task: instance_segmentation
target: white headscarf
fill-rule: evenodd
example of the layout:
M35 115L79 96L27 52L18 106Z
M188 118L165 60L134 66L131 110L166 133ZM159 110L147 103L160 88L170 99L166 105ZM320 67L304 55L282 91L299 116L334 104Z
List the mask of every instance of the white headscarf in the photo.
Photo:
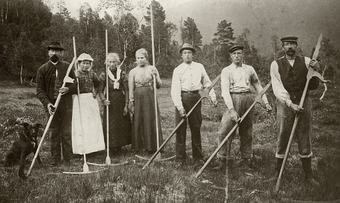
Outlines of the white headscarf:
M117 67L116 78L109 68L107 70L108 77L114 82L113 87L115 89L119 89L119 82L121 75L121 70L119 66ZM119 55L116 53L109 53L107 56L106 61L107 63L108 59L112 59L117 61L120 62Z

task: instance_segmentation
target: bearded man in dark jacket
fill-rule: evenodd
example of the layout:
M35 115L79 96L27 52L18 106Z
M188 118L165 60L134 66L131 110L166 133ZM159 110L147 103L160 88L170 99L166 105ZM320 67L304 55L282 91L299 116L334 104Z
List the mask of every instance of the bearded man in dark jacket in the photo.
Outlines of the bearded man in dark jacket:
M51 143L52 166L56 166L60 164L62 155L65 164L69 165L72 153L71 136L72 106L72 94L76 93L75 75L74 71L70 71L69 76L65 76L69 65L69 63L62 60L64 49L59 42L52 42L47 48L48 51L49 61L42 65L37 72L37 96L43 105L49 117L50 115L55 114L49 130ZM62 95L60 102L57 108L54 105L59 93ZM62 86L65 78L67 82L64 88Z

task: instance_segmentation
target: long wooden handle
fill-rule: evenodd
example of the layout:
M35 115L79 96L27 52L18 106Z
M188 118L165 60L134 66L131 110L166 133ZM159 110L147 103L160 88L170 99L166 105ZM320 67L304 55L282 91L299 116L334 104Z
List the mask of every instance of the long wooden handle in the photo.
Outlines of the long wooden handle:
M159 132L159 123L158 114L157 97L156 76L153 75L153 81L154 97L155 113L155 117L156 133L156 137L157 147L157 151L159 148L160 143Z
M280 187L282 177L285 166L289 153L291 146L295 133L296 129L299 119L299 114L298 112L295 116L294 122L292 128L287 146L285 153L284 159L281 166L278 178L276 184L275 188L275 192L278 192ZM307 77L307 81L306 81L302 96L301 97L299 105L300 108L302 108L306 97L310 80L311 79Z
M205 97L206 99L208 95L204 95L206 96L202 96L187 113L185 117L181 119L181 120L177 125L175 128L166 139L153 155L151 157L148 161L143 167L143 169L144 169L149 166L156 157L164 147L171 138L177 131L179 128L190 115L201 102ZM220 75L218 75L213 81L211 85L208 89L208 92L216 85L220 78Z
M179 128L190 115L197 106L205 97L201 97L195 104L192 108L186 115L185 117L181 119L181 120L177 125L175 128L166 139L153 155L151 157L148 161L143 167L143 169L144 169L149 166L156 157L168 142L175 134Z
M255 105L256 103L260 102L261 99L263 94L267 91L271 84L272 83L268 83L263 89L256 97L255 100L247 110L229 132L227 135L218 146L209 158L201 168L196 174L195 177L198 178L207 166L218 152L227 141L234 132L249 113Z
M43 141L46 136L51 124L55 114L51 114L49 118L45 128L42 136L40 140L39 144L35 153L32 161L28 171L26 175L27 176L29 176L30 175L34 165L37 158L42 145ZM69 77L69 74L76 60L75 56L72 61L67 70L65 77ZM60 92L57 97L56 101L54 105L55 111L55 113L59 105L61 98L62 94ZM63 83L62 87L65 87L66 83L66 81L63 81Z
M280 170L278 178L276 184L275 188L275 192L278 192L280 187L282 177L285 166L288 156L291 146L296 129L299 119L299 115L298 113L295 117L295 118L292 129L287 146L285 154Z
M108 33L106 29L105 32L105 49L106 57L105 61L106 77L106 99L108 102L109 98L109 81L108 74L109 68L107 63L108 51ZM107 155L106 158L106 164L111 164L111 161L109 153L109 105L106 105L106 141L107 139L106 146Z
M155 111L155 115L156 133L157 151L158 151L160 143L159 133L159 129L158 122L159 122L158 117L157 100L157 95L156 80L156 76L153 76L154 95ZM154 27L153 10L153 1L151 1L150 7L151 29L151 33L152 51L152 63L154 67L156 67L155 60L155 54L154 37Z
M299 119L299 115L298 112L295 116L295 117L293 125L289 139L285 153L284 159L280 169L279 175L276 184L275 188L275 192L278 192L280 187L282 177L284 168L288 157L293 138L295 134L296 128L298 124ZM306 83L304 87L303 93L300 100L299 107L302 108L308 91L309 82L312 77L316 77L320 79L321 81L325 83L329 82L322 77L322 75L315 71L310 67L308 67L308 70L306 78ZM319 51L321 47L322 39L322 32L319 37L313 54L312 59L317 59L318 55L319 55Z
M77 72L78 74L78 63L77 65L78 60L76 60L76 62L74 64L76 74L77 86L77 96L79 112L79 122L81 129L81 135L84 136L84 130L82 118L82 114L80 98L80 87L79 78ZM76 47L75 37L73 37L73 45L74 57L77 58ZM85 149L83 153L84 161L84 167L85 169L86 161Z

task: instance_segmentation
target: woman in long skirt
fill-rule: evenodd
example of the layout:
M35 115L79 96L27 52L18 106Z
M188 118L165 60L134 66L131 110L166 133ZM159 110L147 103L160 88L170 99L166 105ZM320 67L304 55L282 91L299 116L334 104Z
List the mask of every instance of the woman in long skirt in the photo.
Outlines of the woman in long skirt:
M78 82L78 94L73 96L72 130L72 148L74 154L85 154L104 150L105 146L103 137L102 126L98 102L95 98L96 94L95 89L99 87L99 80L96 74L92 69L92 65L93 59L89 54L83 53L78 57L77 61L78 69L76 70L76 74Z
M149 65L147 58L148 58L148 52L144 49L137 50L135 55L136 57L137 66L130 71L129 76L129 103L130 111L133 115L133 126L132 147L135 151L140 152L145 151L149 153L154 153L157 149L157 143L155 117L155 106L153 86L153 77L156 77L156 85L159 89L161 85L161 80L159 74L157 70L154 66ZM159 135L160 144L162 139L161 126L159 121L158 123ZM160 121L159 110L158 112L158 120Z
M121 150L121 147L131 144L131 126L130 117L128 111L128 87L127 76L125 72L118 67L120 63L119 55L115 53L109 53L106 60L106 63L108 67L109 100L103 100L104 105L108 105L109 109L109 142L110 152L115 153ZM102 86L101 90L103 93L105 86L105 73L100 74L101 86ZM106 114L106 110L104 108L104 131L106 134L106 121L107 117Z

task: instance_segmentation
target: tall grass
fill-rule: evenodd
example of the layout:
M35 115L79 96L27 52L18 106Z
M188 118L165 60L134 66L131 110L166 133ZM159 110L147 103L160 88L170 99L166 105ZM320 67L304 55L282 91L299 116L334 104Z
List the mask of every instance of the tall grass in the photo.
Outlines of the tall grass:
M220 171L215 171L209 166L199 179L195 179L194 175L202 165L189 160L187 164L183 166L174 161L156 162L146 169L142 170L144 161L137 159L128 147L120 154L111 156L114 160L128 161L127 165L111 167L97 173L85 175L63 175L61 171L82 171L82 160L78 158L73 158L71 166L50 167L49 143L47 138L43 145L41 154L44 165L36 164L31 175L25 182L17 177L17 167L9 168L0 167L0 202L224 202L224 190L218 189L225 186L224 174ZM230 169L230 190L229 199L236 202L275 202L281 199L316 200L332 200L340 198L340 156L338 147L340 143L339 132L339 120L340 104L337 96L340 92L338 89L331 89L323 102L318 102L317 97L321 90L312 94L315 105L314 109L313 126L314 136L312 137L314 154L313 167L321 184L321 188L312 188L305 185L300 161L297 155L297 145L293 145L290 157L283 178L282 191L278 197L272 191L275 182L266 182L274 173L276 137L275 112L268 114L260 106L256 106L254 113L254 128L253 135L255 162L255 169L241 168L234 164ZM35 97L35 90L31 88L11 87L5 84L0 84L0 113L0 122L4 122L7 118L27 116L33 121L45 123L46 117L41 105ZM221 117L225 109L223 101L219 96L219 104L218 108L213 108L207 100L203 104L202 144L204 153L209 156L217 145L217 131ZM165 81L165 87L159 90L159 101L163 134L166 138L174 127L174 107L169 96L170 81ZM0 158L3 159L13 139L12 135L5 138L0 137ZM240 159L238 139L237 135L232 144L232 154L235 162ZM101 152L87 157L92 162L103 163L105 159L105 153ZM163 156L169 156L174 154L174 138L168 145ZM190 131L188 130L187 146L189 156L191 147ZM90 170L96 170L100 167L90 166Z

